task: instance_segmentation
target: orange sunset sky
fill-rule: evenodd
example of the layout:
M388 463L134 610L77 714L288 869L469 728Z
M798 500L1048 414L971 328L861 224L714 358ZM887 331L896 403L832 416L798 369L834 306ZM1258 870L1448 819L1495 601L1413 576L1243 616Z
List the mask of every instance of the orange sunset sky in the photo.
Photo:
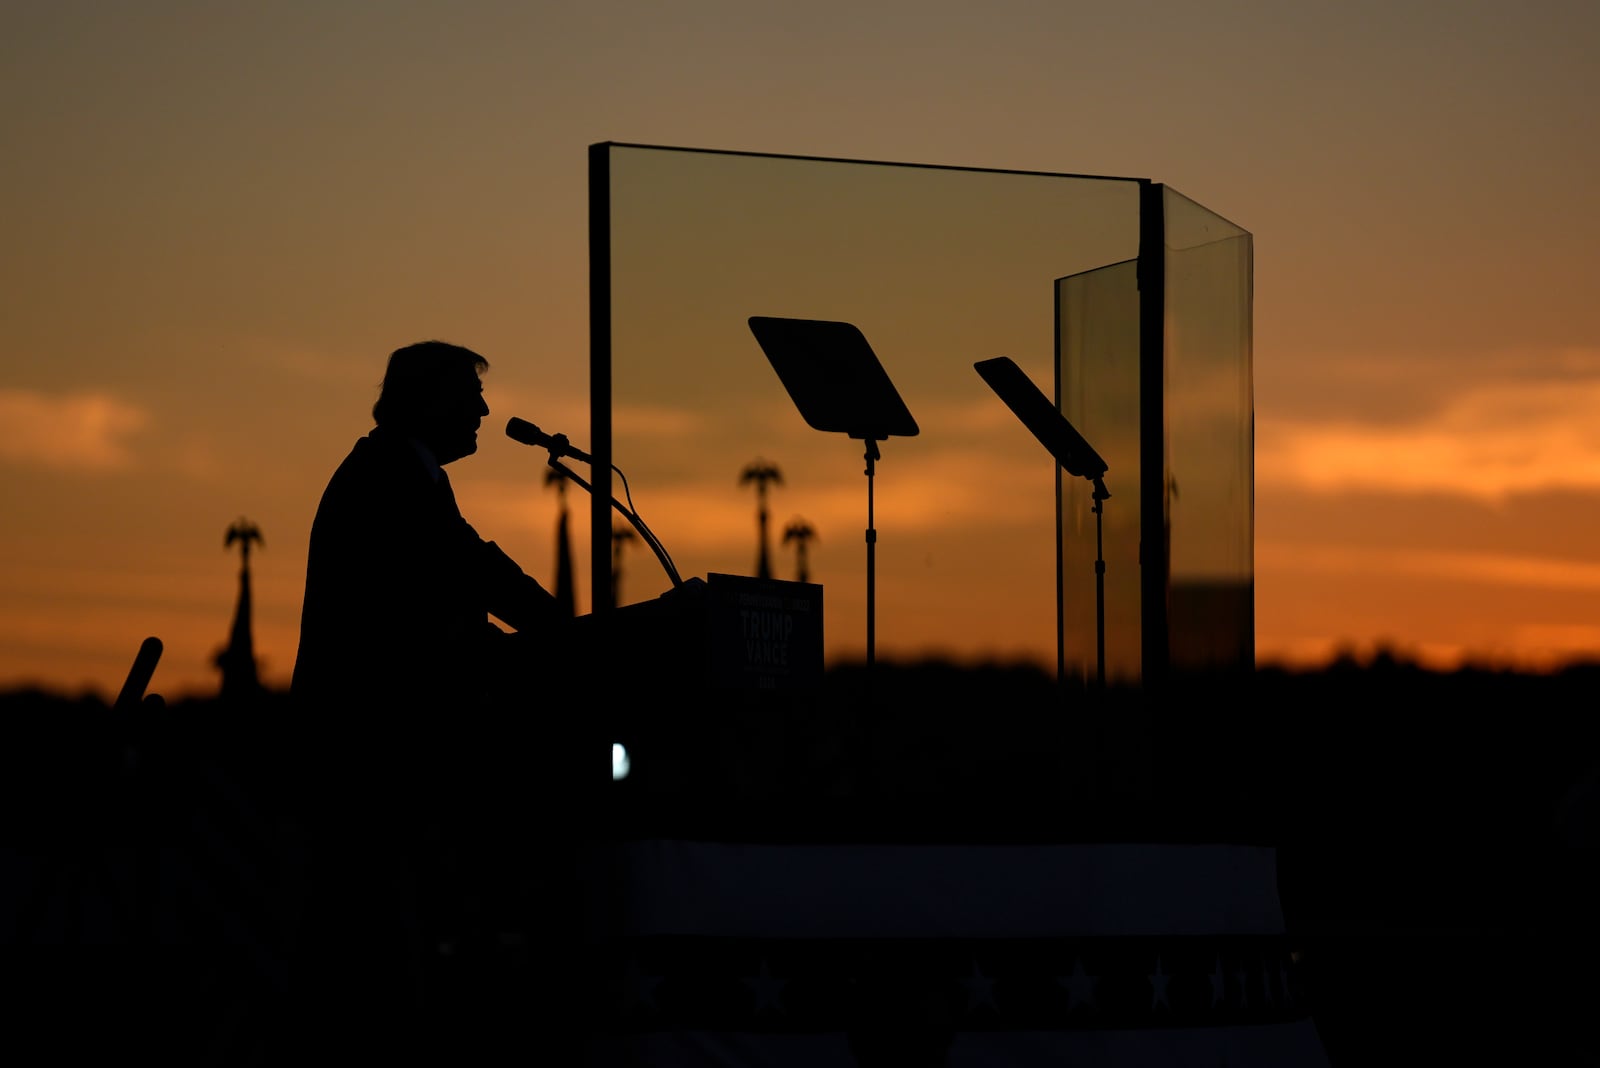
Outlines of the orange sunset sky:
M168 694L212 693L236 593L238 557L222 540L241 514L266 536L254 563L256 648L267 682L284 684L292 667L309 524L325 479L369 422L384 357L399 344L437 337L473 347L491 360L481 451L451 471L465 513L540 579L552 583L557 502L535 454L503 438L504 418L518 414L586 445L588 413L587 145L603 141L1160 180L1254 235L1255 543L1258 657L1307 663L1382 643L1441 666L1469 658L1531 668L1600 654L1600 5L1574 2L1036 2L584 2L12 2L0 35L0 146L4 152L4 348L0 385L0 685L114 693L145 635L167 644L152 688ZM879 474L879 656L933 651L1053 660L1053 574L997 572L983 593L901 586L895 536L932 528L948 553L1013 558L986 524L1049 522L1049 482L923 439L886 445ZM687 574L752 570L755 496L737 478L750 456L671 452L682 414L665 407L629 414L653 435L651 465L617 454L638 508ZM866 506L859 442L829 441L836 481L773 488L773 523L801 514L819 529L811 576L828 590L830 654L861 654L858 577ZM906 398L920 418L1007 433L1008 416L976 382ZM962 514L967 487L1015 476L1019 515ZM626 559L624 599L657 592L660 569L637 545ZM808 433L773 382L775 449ZM580 608L588 610L586 524L579 526ZM1050 386L1040 353L1014 353L1044 389ZM793 553L777 548L777 574L792 578ZM677 454L680 469L641 480Z

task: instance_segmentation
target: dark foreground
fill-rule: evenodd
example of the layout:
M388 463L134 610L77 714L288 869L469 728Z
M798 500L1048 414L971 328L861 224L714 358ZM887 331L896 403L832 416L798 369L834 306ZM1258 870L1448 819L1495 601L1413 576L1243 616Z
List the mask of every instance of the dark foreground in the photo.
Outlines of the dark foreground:
M1159 696L1066 694L1034 669L927 664L834 669L818 695L642 710L619 718L612 731L632 744L633 775L610 784L591 730L588 778L561 797L572 725L507 717L478 775L504 781L541 780L545 790L486 794L501 806L476 828L512 861L439 883L421 918L436 952L427 965L429 1035L459 1063L531 1063L582 1026L551 967L576 922L541 866L557 841L659 835L742 841L804 837L1255 843L1277 848L1279 894L1314 1020L1335 1065L1493 1057L1542 1062L1571 1046L1591 1050L1590 1020L1600 995L1596 775L1600 771L1599 668L1536 677L1478 670L1438 675L1385 659L1301 674L1262 670L1245 684L1190 683ZM293 803L298 752L314 742L279 694L241 705L199 700L113 711L100 702L20 692L3 699L5 801L0 829L0 934L9 1000L4 1041L44 1038L62 1057L146 1051L173 1063L261 1063L284 1019L286 956L303 900L302 808Z

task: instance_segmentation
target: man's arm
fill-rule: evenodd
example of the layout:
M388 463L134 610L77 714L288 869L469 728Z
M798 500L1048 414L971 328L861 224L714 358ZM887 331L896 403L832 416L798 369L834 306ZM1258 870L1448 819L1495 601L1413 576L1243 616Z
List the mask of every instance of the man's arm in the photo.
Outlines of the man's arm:
M480 569L487 611L518 631L534 630L560 622L564 618L555 598L492 541L482 542Z

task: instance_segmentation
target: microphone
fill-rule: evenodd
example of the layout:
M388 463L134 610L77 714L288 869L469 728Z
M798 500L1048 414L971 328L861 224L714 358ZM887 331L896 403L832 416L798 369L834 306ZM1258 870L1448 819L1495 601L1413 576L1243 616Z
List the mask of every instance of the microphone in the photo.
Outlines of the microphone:
M511 439L522 444L549 449L552 460L567 455L583 463L594 463L589 454L572 446L565 434L547 434L537 426L523 419L511 417L506 425L506 435Z

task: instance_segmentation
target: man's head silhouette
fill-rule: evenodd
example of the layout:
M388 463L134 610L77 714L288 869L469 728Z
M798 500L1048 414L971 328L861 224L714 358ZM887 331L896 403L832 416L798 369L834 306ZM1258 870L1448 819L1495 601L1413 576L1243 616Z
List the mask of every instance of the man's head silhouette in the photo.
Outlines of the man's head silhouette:
M415 343L392 352L373 414L378 426L414 437L428 447L439 464L446 464L477 451L477 430L490 411L482 395L481 374L488 369L488 360L469 349L437 340Z

